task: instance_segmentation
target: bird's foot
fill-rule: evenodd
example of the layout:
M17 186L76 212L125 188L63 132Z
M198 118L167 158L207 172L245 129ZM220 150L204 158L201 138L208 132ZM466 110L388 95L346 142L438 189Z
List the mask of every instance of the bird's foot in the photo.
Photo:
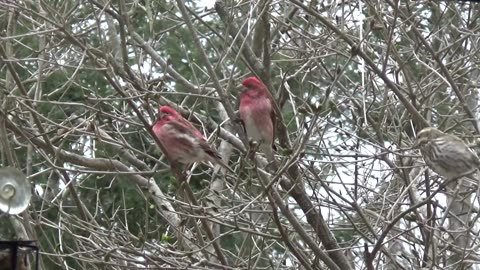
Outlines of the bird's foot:
M253 160L258 149L258 146L255 141L251 140L249 140L249 146L246 153L245 154L245 158L251 160Z

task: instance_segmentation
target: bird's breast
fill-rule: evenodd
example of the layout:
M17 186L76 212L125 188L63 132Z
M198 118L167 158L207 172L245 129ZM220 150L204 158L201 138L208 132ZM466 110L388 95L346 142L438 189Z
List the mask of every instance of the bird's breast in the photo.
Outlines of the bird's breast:
M257 141L263 141L264 143L271 144L273 140L273 125L271 117L272 109L271 103L268 99L264 98L259 98L254 101L250 100L246 101L248 102L241 103L240 110L240 117L244 123L247 134L247 136Z

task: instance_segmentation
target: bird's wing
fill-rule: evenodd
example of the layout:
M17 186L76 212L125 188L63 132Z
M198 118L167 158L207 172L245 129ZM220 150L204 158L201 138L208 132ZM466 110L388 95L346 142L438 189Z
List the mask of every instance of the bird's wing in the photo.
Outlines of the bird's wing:
M191 122L182 117L178 119L178 121L179 123L184 125L184 126L192 131L198 137L204 139L204 135L196 128L195 127Z
M185 125L185 123L178 121L170 121L165 123L165 127L169 129L170 129L171 132L176 132L176 133L188 135L192 137L197 137L196 133L195 132L195 128L192 126Z
M183 137L179 136L177 140L182 141L187 144L191 144L192 139L196 141L196 142L201 148L205 153L214 158L220 158L220 155L214 150L210 146L201 133L189 122L185 120L181 122L177 121L170 121L165 125L169 125L168 128L172 129L172 133L173 132L186 135Z
M204 151L210 156L215 159L217 159L221 160L221 156L220 155L216 150L212 149L210 145L205 141L201 142L199 144Z
M461 139L457 137L453 136L450 136L452 144L446 144L447 148L448 146L448 151L449 155L456 156L463 156L468 160L472 162L478 166L480 166L480 161L478 157L474 152L473 150L469 148L467 144Z

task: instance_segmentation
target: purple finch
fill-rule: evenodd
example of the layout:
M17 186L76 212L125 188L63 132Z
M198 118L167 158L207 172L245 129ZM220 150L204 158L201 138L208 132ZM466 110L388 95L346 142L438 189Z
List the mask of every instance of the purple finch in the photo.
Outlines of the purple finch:
M275 113L273 105L273 98L267 88L258 78L251 76L243 80L242 84L245 88L240 95L240 100L239 113L248 137L259 143L260 149L263 153L265 153L269 162L273 161L273 145L275 134Z
M476 170L480 165L480 161L476 154L465 144L465 142L456 136L447 134L437 129L428 127L422 130L417 134L417 139L413 146L415 148L420 148L420 150L424 160L428 167L438 174L448 179L451 179L463 176Z
M152 129L155 134L161 143L168 156L172 161L188 165L197 162L201 162L208 161L213 163L217 163L229 169L229 167L223 163L219 154L213 149L210 146L200 131L195 128L189 121L182 117L179 113L169 106L161 106L158 111L158 119L153 126Z

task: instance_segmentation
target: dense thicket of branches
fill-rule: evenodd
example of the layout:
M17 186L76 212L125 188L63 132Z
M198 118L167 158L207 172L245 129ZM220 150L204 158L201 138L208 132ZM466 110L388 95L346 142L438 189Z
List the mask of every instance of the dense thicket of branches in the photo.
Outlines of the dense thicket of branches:
M429 124L473 142L480 129L477 121L478 107L480 6L471 3L450 1L306 1L296 0L218 1L208 9L195 1L93 1L1 1L0 74L0 119L1 165L20 168L36 188L29 210L15 218L0 217L0 239L37 239L41 254L41 269L421 269L464 269L479 261L475 187L451 194L439 185L443 179L425 169L418 152L409 150L417 131ZM218 173L208 164L198 164L182 174L167 161L160 151L150 129L160 104L176 107L202 131L235 172ZM266 166L261 154L255 155L236 117L240 80L252 73L262 79L274 96L280 113L277 134L277 165ZM463 206L446 209L445 196L455 198Z

